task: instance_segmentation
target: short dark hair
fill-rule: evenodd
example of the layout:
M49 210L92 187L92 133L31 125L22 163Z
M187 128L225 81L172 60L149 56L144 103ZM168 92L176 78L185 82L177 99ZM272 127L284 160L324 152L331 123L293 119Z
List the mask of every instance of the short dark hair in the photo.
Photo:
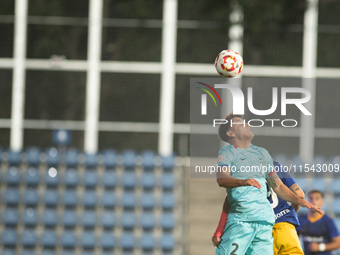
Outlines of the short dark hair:
M231 127L231 121L234 117L238 117L242 119L243 119L243 115L235 115L232 113L230 113L223 119L228 121L227 122L226 124L220 124L218 131L218 135L221 140L229 143L230 142L230 138L227 134L227 132Z
M319 193L322 197L323 199L324 197L324 193L319 190L312 190L308 192L308 196L315 193Z

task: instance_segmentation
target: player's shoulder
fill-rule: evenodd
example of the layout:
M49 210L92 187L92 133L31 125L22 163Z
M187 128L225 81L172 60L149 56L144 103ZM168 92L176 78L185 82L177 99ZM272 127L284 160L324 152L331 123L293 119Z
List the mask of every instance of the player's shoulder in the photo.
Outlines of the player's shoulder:
M334 222L334 219L329 216L329 215L325 213L322 218L324 221L330 222Z
M254 145L251 144L250 146L252 149L260 151L260 152L265 154L270 155L268 151L267 152L267 148L266 150L265 148Z
M220 149L219 154L223 154L230 153L234 154L235 148L233 145L227 145L229 146L224 146Z

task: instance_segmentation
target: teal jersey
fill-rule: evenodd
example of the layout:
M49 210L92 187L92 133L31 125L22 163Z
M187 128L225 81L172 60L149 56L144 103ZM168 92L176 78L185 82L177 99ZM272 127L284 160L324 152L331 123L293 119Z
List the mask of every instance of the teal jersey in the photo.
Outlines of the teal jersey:
M261 189L251 186L244 186L231 189L227 189L228 199L230 206L228 217L228 221L263 221L274 225L275 221L275 218L273 210L267 198L266 180L270 174L274 172L273 162L272 158L266 149L251 145L248 149L236 147L231 145L220 148L218 160L218 167L226 166L230 167L230 173L232 177L240 179L248 179L253 178L261 184Z

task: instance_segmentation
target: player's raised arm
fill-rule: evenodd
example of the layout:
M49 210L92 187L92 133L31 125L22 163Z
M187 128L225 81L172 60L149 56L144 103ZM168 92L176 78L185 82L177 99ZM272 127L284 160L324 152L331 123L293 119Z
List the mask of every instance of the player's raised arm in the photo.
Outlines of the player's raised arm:
M308 209L313 209L319 213L324 214L320 207L315 206L294 194L291 190L284 185L275 172L273 172L267 179L267 181L269 185L278 196L284 200L293 204L297 204L303 207L310 208Z
M228 188L230 189L242 186L253 186L259 189L261 189L261 185L259 182L254 179L241 179L235 178L230 175L230 168L227 166L223 166L222 171L218 171L216 174L217 180L218 185L221 187Z

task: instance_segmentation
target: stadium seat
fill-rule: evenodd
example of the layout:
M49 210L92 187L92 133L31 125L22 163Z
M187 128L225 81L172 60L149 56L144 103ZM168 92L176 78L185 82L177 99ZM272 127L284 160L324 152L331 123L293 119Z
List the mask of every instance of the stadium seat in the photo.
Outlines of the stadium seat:
M77 203L77 194L75 190L65 190L63 196L63 201L65 206L68 207L75 207Z
M22 161L22 155L21 151L14 151L10 149L7 152L7 158L9 165L16 166L20 165Z
M88 208L93 207L95 207L97 203L97 196L95 191L85 191L83 195L83 200L82 198L83 204L84 206Z
M103 195L102 196L101 201L102 205L106 208L114 208L116 205L116 200L115 193L111 191L104 191Z
M16 226L18 222L18 211L16 209L6 208L4 212L3 219L3 223L7 226Z
M43 223L45 227L55 227L57 224L57 211L55 210L45 209L43 213Z
M338 178L334 178L336 179L332 179L332 190L334 195L339 196L340 194L340 179Z
M44 201L45 205L49 207L53 207L57 206L59 198L58 200L58 191L56 190L52 190L52 189L50 190L45 190L44 197Z
M334 212L338 217L340 214L340 198L336 198L334 199L333 200L333 208Z
M76 226L77 220L77 216L76 211L66 210L65 210L62 215L62 223L64 226L64 228L74 228Z
M95 239L96 241L95 237L94 232L86 231L84 232L83 233L81 237L81 244L84 249L93 249L95 245Z
M168 156L162 157L162 166L164 170L168 170L168 171L173 169L175 166L175 158L172 154L171 156Z
M312 186L314 190L315 189L319 190L324 193L325 193L327 186L326 188L326 183L324 178L315 178L314 177L313 182Z
M10 166L6 173L6 181L7 185L12 185L14 186L19 185L20 181L20 173L17 167L13 166Z
M102 179L103 186L108 189L112 189L113 188L116 186L117 180L116 174L115 172L111 170L109 172L108 170L104 172Z
M34 247L36 245L37 241L37 239L36 234L34 230L24 230L21 235L21 244L25 247Z
M175 207L175 203L176 203L174 195L171 193L163 193L161 201L161 205L164 211L165 210L171 210Z
M15 251L13 247L13 249L6 249L6 248L2 250L2 255L15 255Z
M122 204L125 209L133 209L135 207L136 201L134 192L125 192L124 194L123 192L122 199Z
M69 251L65 250L60 254L63 255L75 255L75 252L73 251Z
M145 250L149 251L154 249L155 247L155 241L153 235L149 233L143 233L140 239L140 243L143 250Z
M83 250L81 254L82 255L95 255L95 253L91 251L85 251Z
M124 250L132 250L134 248L135 244L135 238L133 234L131 233L126 233L124 232L121 236L120 242L121 246Z
M336 218L334 219L335 223L335 224L338 230L340 229L340 218Z
M132 150L127 150L122 153L123 161L123 165L125 169L133 169L136 165L136 152Z
M54 251L50 250L43 250L41 253L41 255L56 255L56 253Z
M83 211L81 219L81 223L84 228L94 228L96 224L96 215L94 211Z
M106 169L111 169L115 167L116 167L117 161L117 154L115 150L107 150L103 151L103 162Z
M55 166L59 165L60 161L60 154L58 150L57 149L52 147L53 148L50 148L46 149L45 153L46 157L46 162L48 166Z
M37 205L39 200L38 193L36 189L26 189L23 195L24 199L23 199L26 206L35 206Z
M86 168L92 168L92 169L97 167L98 163L98 156L97 154L93 154L85 153L84 157L85 157L84 161Z
M102 237L101 235L100 241L102 249L106 250L113 249L115 245L115 240L114 236L112 232L103 232Z
M141 205L144 210L151 210L153 209L155 205L155 201L154 194L150 192L148 193L143 193L141 197Z
M78 183L78 173L75 169L69 168L71 169L67 169L64 174L64 181L63 181L66 187L76 187Z
M6 204L12 206L16 206L19 202L19 191L17 189L13 188L7 188L5 192L4 199Z
M51 167L46 171L45 176L45 184L49 187L56 187L58 185L59 181L59 175L57 169L53 167Z
M2 234L2 242L4 246L14 246L16 245L17 237L16 230L9 229L5 229Z
M175 176L171 173L164 173L161 178L161 185L163 189L168 191L173 189L175 186L176 181L175 180Z
M91 171L92 170L88 170L86 171L85 172L83 178L83 182L86 188L92 188L96 187L98 181L97 180L97 172L93 170Z
M39 183L39 173L37 169L33 167L30 167L26 170L25 175L25 182L27 186L37 186Z
M145 171L146 170L153 170L155 166L155 153L151 151L145 151L141 154L142 158L142 165Z
M273 160L277 162L282 165L286 165L286 164L288 160L289 159L285 156L287 155L282 154L277 154L273 155Z
M295 182L299 185L301 189L305 192L307 188L307 182L305 178L294 178Z
M170 251L174 249L175 247L175 241L174 237L170 234L164 234L161 238L161 247L163 251Z
M63 231L63 232L61 236L61 244L64 248L69 249L71 249L75 247L77 242L75 233L72 231Z
M74 168L78 166L79 162L79 153L77 149L73 148L68 148L65 154L65 163L67 167L71 167Z
M168 230L166 231L172 230L175 226L175 218L173 214L169 213L166 213L161 216L161 225L163 230Z
M26 161L29 166L35 166L35 167L39 165L40 163L40 161L41 149L37 147L28 147L26 150Z
M41 238L41 243L43 247L48 248L52 248L56 246L56 235L54 231L48 230L46 230L42 233Z
M24 250L19 254L22 255L35 255L35 251L31 250Z
M321 165L326 163L326 158L324 156L320 155L317 155L315 156L313 161L314 165L318 164L322 164Z
M128 230L132 230L135 226L136 221L135 216L133 212L124 212L121 219L121 222L123 229Z
M35 210L31 208L27 208L24 213L23 216L23 222L26 227L35 227L37 224L38 220L38 216L36 210Z
M145 172L147 173L143 173L142 178L142 187L146 190L150 190L154 188L156 184L156 179L155 174L150 172Z
M101 223L104 229L111 229L115 227L115 216L113 212L103 212L101 216Z
M143 213L141 216L141 221L140 223L143 229L146 230L150 230L154 228L155 226L155 217L153 213L147 212L149 213Z
M130 189L130 190L135 188L137 183L136 180L136 176L134 172L129 171L125 171L123 174L122 179L122 183L124 188L126 189Z

